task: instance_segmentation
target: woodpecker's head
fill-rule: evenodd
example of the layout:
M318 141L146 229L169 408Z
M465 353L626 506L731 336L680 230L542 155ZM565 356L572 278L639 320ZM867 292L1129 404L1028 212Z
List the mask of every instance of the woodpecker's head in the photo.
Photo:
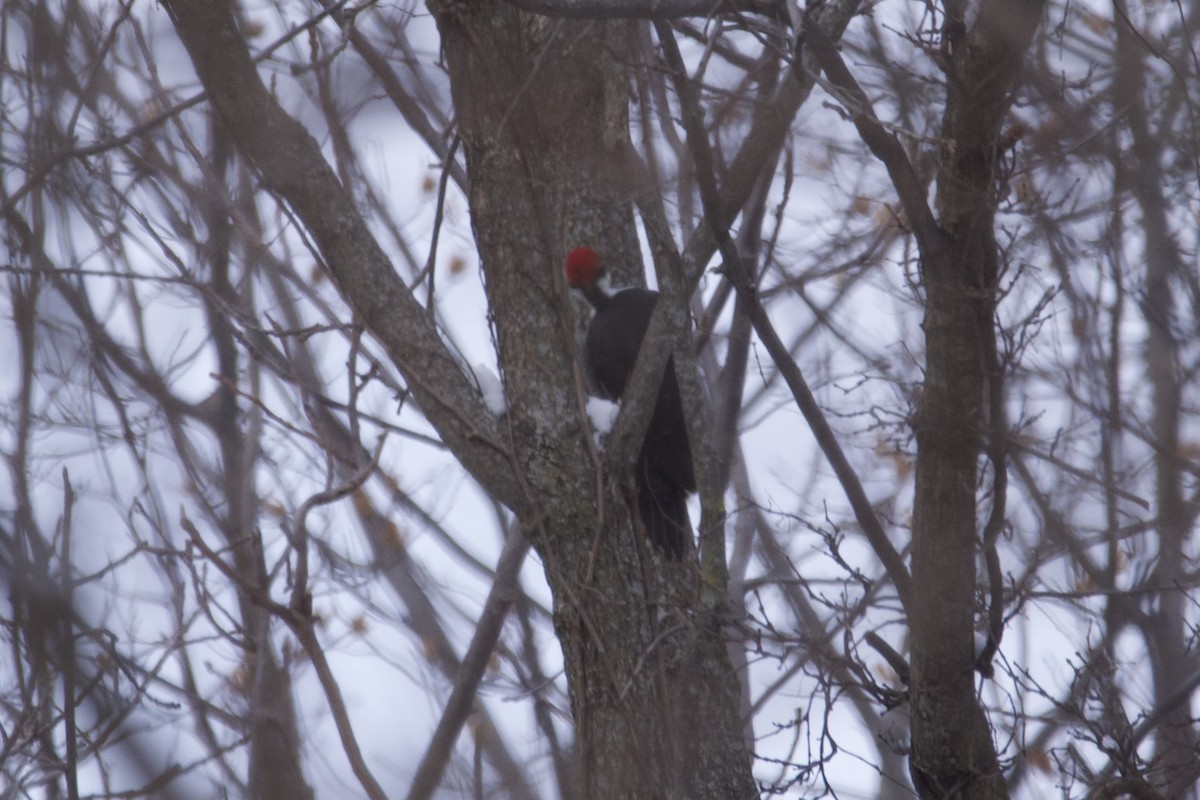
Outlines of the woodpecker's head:
M596 285L603 272L603 268L598 253L589 247L577 247L568 254L566 261L565 270L569 286L579 289L585 289Z
M589 247L578 247L569 252L566 260L565 269L568 285L580 291L597 312L608 306L611 296L607 284L604 267L597 252Z

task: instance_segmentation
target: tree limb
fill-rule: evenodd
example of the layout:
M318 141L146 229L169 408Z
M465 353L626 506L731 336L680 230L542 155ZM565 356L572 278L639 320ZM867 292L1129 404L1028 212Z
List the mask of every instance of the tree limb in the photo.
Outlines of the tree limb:
M847 459L806 382L775 331L723 222L711 151L691 85L683 71L683 63L670 30L664 23L658 23L658 32L668 64L675 77L688 142L693 154L707 225L721 252L727 276L746 303L746 311L756 331L788 384L799 407L844 489L859 523L895 585L902 604L906 605L909 592L909 576L903 560L886 535L856 474Z
M524 11L551 17L575 19L651 19L662 20L686 17L709 17L723 14L752 13L775 17L786 12L786 5L780 0L508 0L511 4Z
M820 25L807 20L804 29L805 41L834 87L840 91L862 140L885 167L898 194L921 251L925 254L935 248L940 230L926 200L926 187L914 169L902 144L878 119L868 98L842 59L833 41Z
M325 160L313 136L282 109L258 76L227 0L171 0L165 3L209 97L241 153L261 172L268 186L293 208L317 244L339 286L356 313L379 340L404 375L422 411L470 473L512 509L525 510L529 502L519 485L501 433L481 396L442 341L433 322L399 280L389 260L357 212L356 205Z

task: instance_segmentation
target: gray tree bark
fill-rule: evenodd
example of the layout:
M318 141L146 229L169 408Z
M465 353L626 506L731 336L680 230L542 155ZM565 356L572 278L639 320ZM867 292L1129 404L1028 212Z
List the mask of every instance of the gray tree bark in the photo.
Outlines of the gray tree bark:
M534 17L501 3L435 4L467 158L473 223L484 269L508 395L514 446L538 497L544 521L533 535L554 592L557 634L564 651L577 736L582 797L750 797L756 794L738 715L738 685L712 620L681 613L697 603L691 575L670 566L660 572L632 532L620 484L621 470L597 472L579 416L581 377L575 367L572 320L561 275L562 254L577 243L595 246L625 281L640 281L641 263L630 191L621 181L628 140L628 61L632 36L629 22L583 23Z
M1022 59L1042 15L1042 1L985 2L968 30L963 2L946 2L942 44L947 88L937 183L938 232L921 254L921 275L926 295L926 376L923 401L914 424L918 447L912 557L913 597L909 611L912 653L912 774L917 791L925 798L1007 798L988 722L975 693L976 558L980 550L977 496L978 462L984 440L1007 434L993 413L1002 420L1001 368L996 357L994 310L997 299L1000 255L995 237L995 217L1002 128L1021 69ZM1002 502L1002 492L994 491L993 502Z

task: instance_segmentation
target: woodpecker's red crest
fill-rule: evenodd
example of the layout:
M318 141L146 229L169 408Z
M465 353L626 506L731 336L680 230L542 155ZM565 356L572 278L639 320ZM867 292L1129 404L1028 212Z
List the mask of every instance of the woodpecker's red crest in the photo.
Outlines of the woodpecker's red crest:
M590 247L577 247L568 254L565 269L568 283L571 287L580 288L594 285L599 278L603 270L598 253Z

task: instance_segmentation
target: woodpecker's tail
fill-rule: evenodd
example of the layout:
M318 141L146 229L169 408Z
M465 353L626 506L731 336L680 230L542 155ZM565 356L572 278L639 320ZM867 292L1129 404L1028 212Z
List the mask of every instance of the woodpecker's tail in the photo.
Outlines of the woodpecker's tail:
M684 557L688 540L693 536L687 508L688 489L677 484L661 471L641 462L635 469L639 516L651 542L660 549L669 560L680 560Z

